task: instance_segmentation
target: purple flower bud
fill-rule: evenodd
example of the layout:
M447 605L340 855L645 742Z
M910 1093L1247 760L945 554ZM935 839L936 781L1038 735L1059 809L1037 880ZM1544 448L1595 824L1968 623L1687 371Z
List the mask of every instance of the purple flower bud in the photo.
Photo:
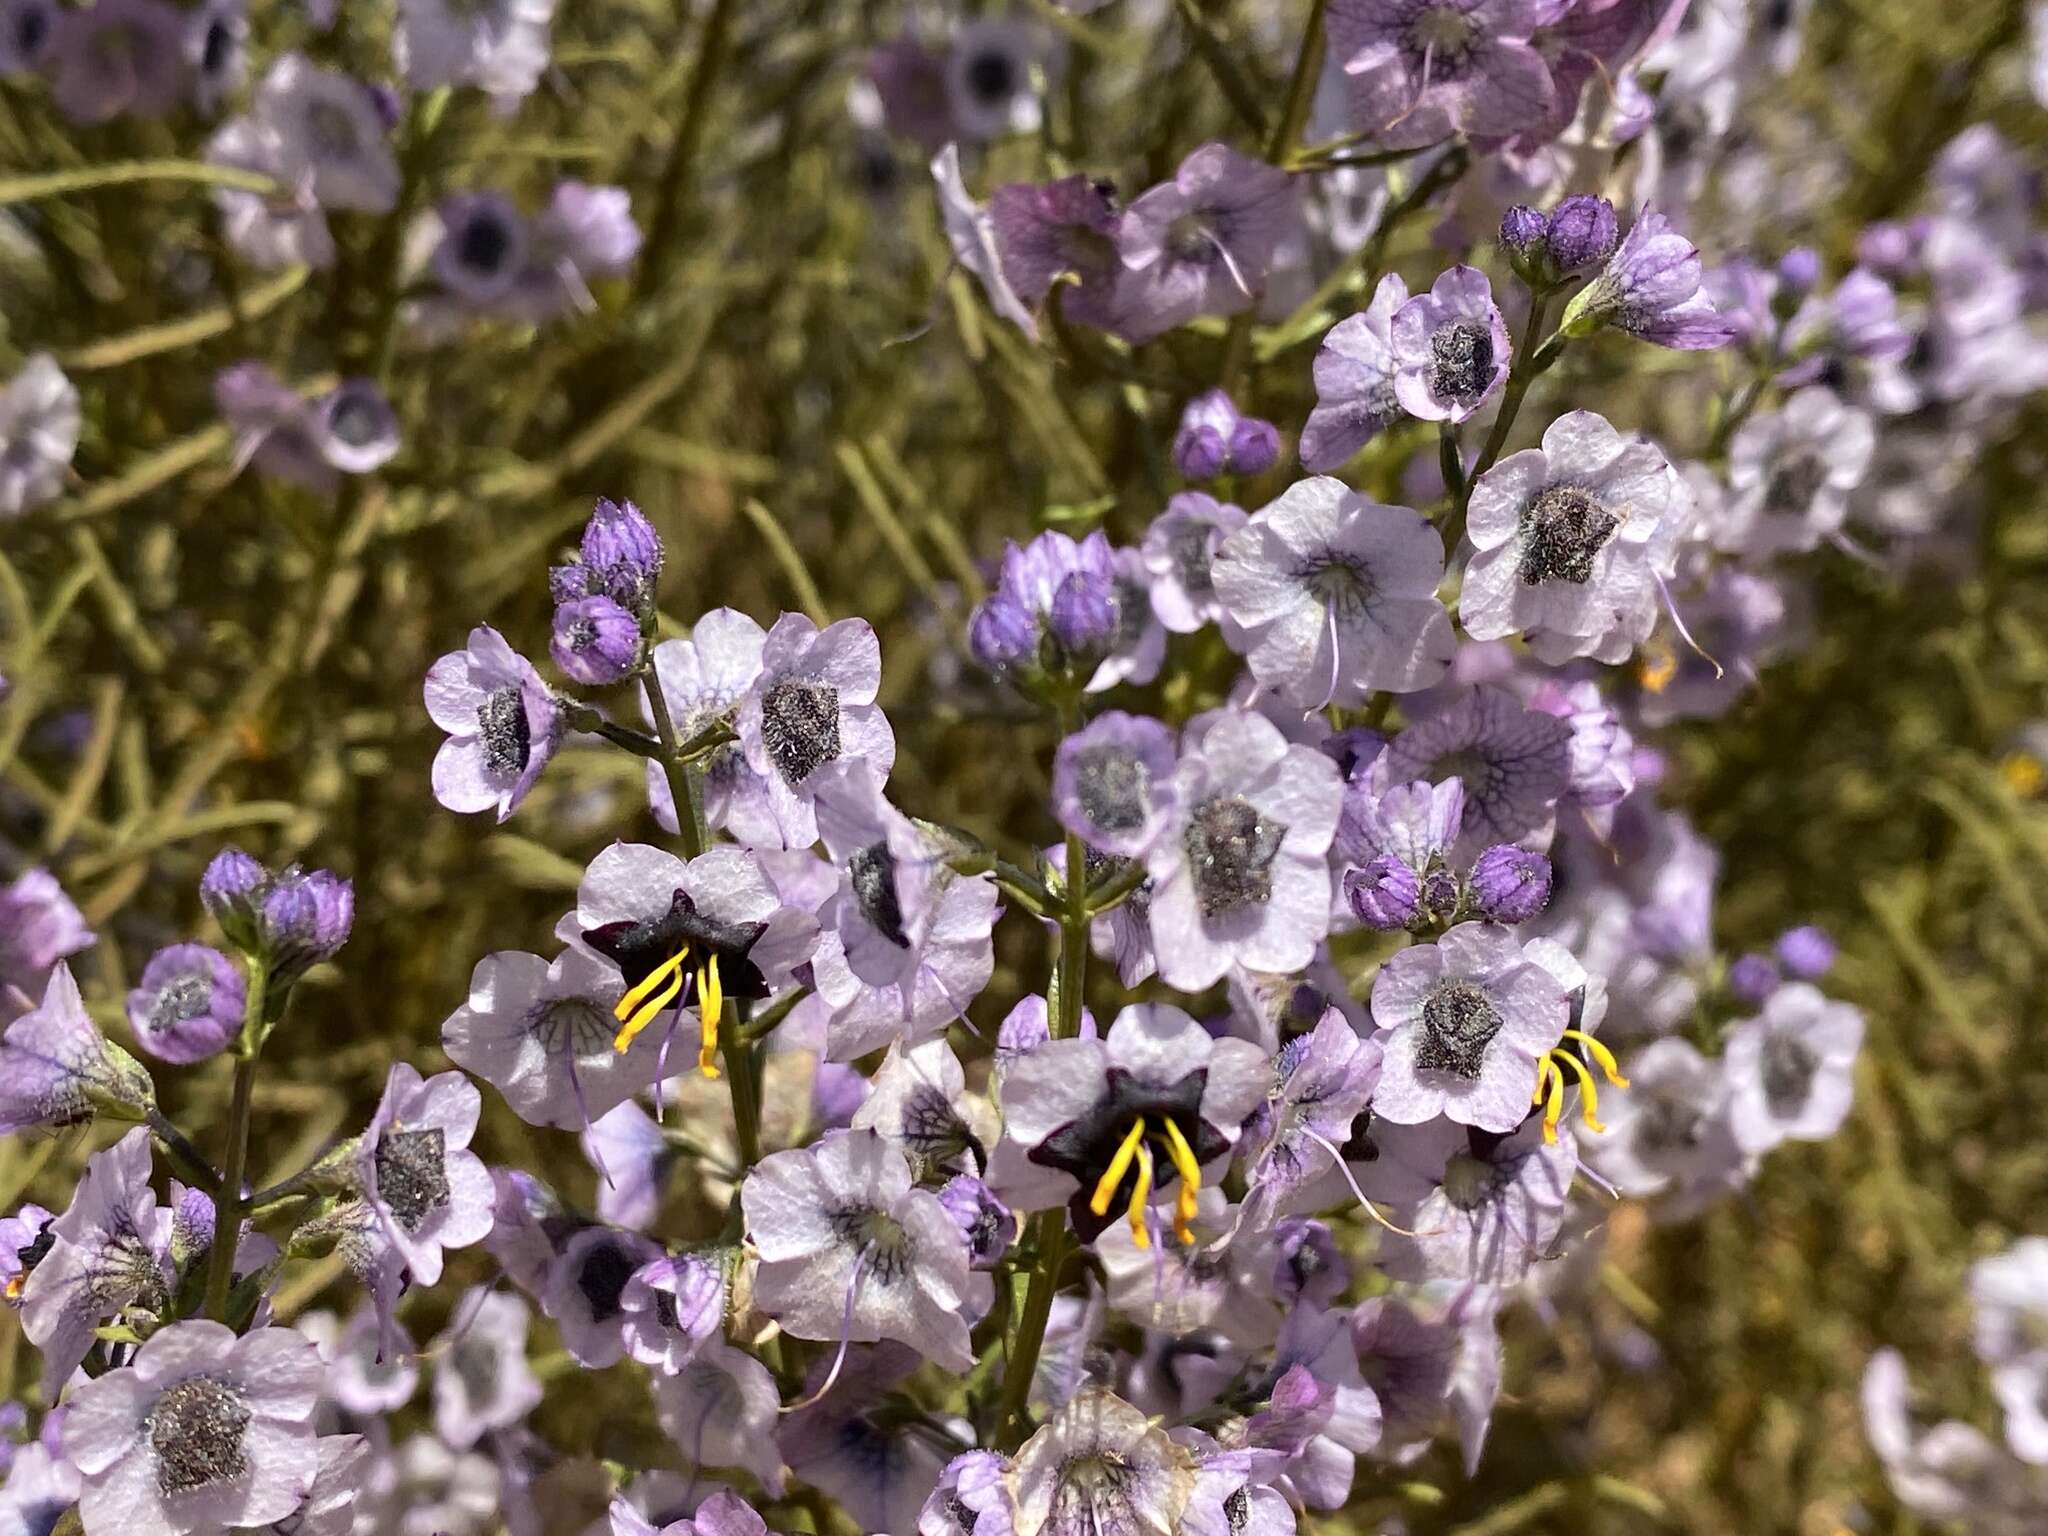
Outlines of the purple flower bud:
M1604 264L1617 247L1619 234L1616 210L1607 199L1589 194L1566 198L1552 211L1545 240L1545 255L1550 272L1561 279Z
M665 551L650 521L632 504L600 500L585 528L581 545L582 560L591 573L592 590L602 590L639 618L651 617L654 592L664 565Z
M247 993L241 972L219 951L201 944L179 944L158 951L146 965L137 988L130 992L126 1003L129 1021L141 1049L160 1060L181 1064L201 1061L223 1050L241 1028Z
M1347 871L1342 884L1346 898L1359 921L1372 929L1391 932L1407 929L1422 917L1422 884L1414 870L1393 855L1381 855L1360 869Z
M1015 1242L1019 1228L1017 1217L1000 1201L979 1178L959 1174L939 1190L938 1199L966 1240L972 1269L991 1270L996 1268L1006 1250Z
M1229 452L1230 468L1239 475L1257 475L1266 472L1277 462L1280 452L1280 433L1274 424L1261 418L1244 417L1239 422L1230 439Z
M254 950L259 944L259 911L262 895L270 877L261 863L241 849L231 846L221 849L203 873L200 884L201 900L232 943L244 950Z
M1549 221L1544 214L1530 206L1517 204L1508 208L1502 219L1499 232L1499 242L1518 274L1528 277L1540 271Z
M1212 425L1200 424L1177 435L1173 447L1174 462L1182 476L1191 481L1204 481L1222 474L1229 461L1229 444L1221 431Z
M1820 276L1821 265L1819 253L1810 247L1795 247L1781 256L1777 268L1777 274L1784 290L1792 298L1796 299L1811 291Z
M268 960L272 986L286 984L339 951L350 934L353 918L353 884L325 870L305 871L293 865L277 875L263 895L259 917L259 943Z
M1107 577L1083 569L1064 576L1054 596L1050 612L1050 626L1054 640L1075 660L1100 660L1116 638L1118 617L1114 589Z
M1485 849L1474 863L1469 881L1476 910L1487 920L1507 924L1523 922L1537 915L1549 901L1552 884L1552 867L1547 857L1511 845L1501 844Z
M1775 947L1778 960L1790 975L1805 980L1818 980L1833 967L1838 948L1825 930L1813 925L1804 925L1790 930L1780 936Z
M973 616L969 633L970 648L978 662L992 671L1001 672L1030 660L1037 651L1037 627L1033 614L1019 602L1002 592L998 592L982 603Z
M552 601L558 605L594 594L593 571L579 561L551 567L549 573L549 594Z
M1781 978L1776 966L1768 956L1758 952L1751 952L1743 955L1731 964L1727 978L1730 991L1743 1002L1760 1005L1779 988Z
M1439 866L1426 871L1421 880L1422 905L1427 915L1444 922L1449 922L1456 916L1463 898L1463 891L1459 880L1449 869Z
M1894 221L1881 221L1867 226L1857 237L1856 252L1859 264L1892 277L1911 275L1918 267L1919 238L1912 226Z
M633 614L608 595L578 598L560 605L554 615L550 652L565 676L585 686L602 686L617 682L630 675L638 658L641 635L640 624Z

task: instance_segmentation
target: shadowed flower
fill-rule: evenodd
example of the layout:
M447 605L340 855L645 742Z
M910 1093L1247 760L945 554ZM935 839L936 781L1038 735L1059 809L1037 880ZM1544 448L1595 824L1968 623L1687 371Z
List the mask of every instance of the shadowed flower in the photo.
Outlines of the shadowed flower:
M1110 710L1061 742L1055 755L1052 788L1054 810L1063 827L1078 836L1092 849L1124 858L1143 858L1163 832L1173 813L1176 754L1172 731L1155 719Z
M184 15L162 0L98 0L93 6L61 12L50 46L48 67L52 75L51 99L71 122L91 126L125 115L149 119L167 114L189 90L190 72L183 45Z
M1552 110L1554 91L1550 70L1528 40L1537 25L1559 8L1542 0L1332 0L1328 19L1331 53L1348 77L1352 126L1389 147L1421 147L1460 133L1474 137L1504 137L1540 121Z
M1018 1450L1011 1476L1011 1494L1015 1509L1013 1536L1086 1536L1093 1532L1177 1532L1195 1488L1195 1460L1144 1414L1110 1392L1091 1388L1076 1395Z
M727 1307L727 1293L722 1264L713 1256L693 1253L655 1259L634 1273L621 1293L623 1341L628 1355L671 1376L684 1368L707 1343L721 1335Z
M96 937L55 877L43 868L31 868L0 891L0 987L13 987L31 995L44 991L58 962L89 947Z
M1608 1115L1609 1133L1588 1142L1586 1160L1627 1197L1661 1196L1665 1213L1680 1218L1741 1179L1745 1159L1729 1124L1729 1090L1723 1062L1704 1057L1686 1040L1671 1038L1654 1041L1627 1063L1630 1090L1616 1099Z
M904 1152L914 1172L926 1180L961 1167L976 1175L987 1168L987 1147L994 1142L997 1127L987 1104L968 1095L964 1071L945 1038L935 1038L910 1047L893 1043L873 1075L871 1090L849 1122L852 1130L873 1130Z
M776 1438L780 1397L774 1378L758 1359L715 1338L707 1339L675 1373L658 1376L654 1388L657 1415L662 1427L689 1465L703 1467L735 1467L751 1472L772 1495L780 1496L787 1478Z
M495 1197L492 1180L481 1159L467 1149L479 1118L482 1098L473 1083L454 1071L423 1080L417 1070L403 1062L393 1064L378 1110L363 1135L355 1158L358 1183L384 1234L416 1281L427 1286L439 1281L444 1251L480 1242L491 1230Z
M557 1323L564 1346L580 1364L595 1369L614 1364L624 1356L625 1291L636 1274L662 1256L660 1245L638 1234L602 1226L589 1226L571 1236L547 1269L540 1296L545 1313Z
M1532 1265L1548 1255L1561 1229L1578 1161L1570 1130L1548 1143L1534 1124L1506 1138L1476 1135L1451 1122L1437 1121L1411 1127L1389 1125L1382 1134L1382 1154L1426 1171L1433 1183L1424 1200L1401 1208L1402 1224L1414 1235L1388 1234L1382 1261L1389 1273L1405 1280L1444 1280L1479 1286L1512 1286L1525 1277Z
M1042 114L1032 77L1044 49L1043 34L1026 24L1000 20L981 20L964 24L953 39L943 65L944 88L952 122L962 139L987 141L1007 133L1035 133Z
M521 1422L542 1399L542 1388L527 1362L526 1351L531 1312L526 1300L516 1295L498 1291L467 1294L455 1307L457 1330L432 1342L427 1353L436 1361L432 1393L434 1425L441 1438L457 1450L467 1450L489 1432L507 1429Z
M1202 315L1230 315L1249 309L1261 294L1278 246L1299 216L1292 177L1273 166L1248 158L1225 145L1210 142L1184 158L1173 180L1148 190L1128 205L1116 237L1126 271L1118 285L1114 331L1133 343L1145 342Z
M1729 1122L1739 1145L1754 1155L1787 1140L1818 1141L1834 1135L1848 1114L1853 1094L1853 1067L1865 1033L1863 1015L1850 1004L1831 1001L1808 982L1789 982L1769 994L1759 1016L1733 1025L1726 1037L1722 1060L1729 1089Z
M502 823L531 789L553 754L565 729L560 706L533 666L488 625L471 630L467 650L442 656L428 672L425 687L426 706L436 725L450 734L433 761L435 798L448 809L469 814L495 808Z
M304 183L322 208L386 214L396 205L401 185L400 171L389 145L389 131L369 87L347 74L318 67L301 54L280 55L259 84L251 107L254 118L273 127L278 135L278 178L291 187Z
M0 393L0 519L17 517L54 499L60 492L77 446L82 421L78 391L48 353L32 354Z
M155 1105L154 1087L147 1070L126 1051L106 1039L89 1015L67 964L57 963L38 1006L10 1023L0 1041L0 1133L14 1133L35 1128L62 1128L88 1121L98 1111L127 1119L142 1120Z
M158 951L144 968L139 986L128 994L127 1016L138 1043L152 1057L185 1065L208 1058L225 1048L241 1028L247 993L241 972L219 951L200 944L177 944Z
M1384 274L1367 309L1341 320L1326 333L1312 365L1317 401L1302 430L1298 450L1303 467L1315 473L1332 473L1352 458L1375 436L1406 414L1393 386L1397 365L1390 332L1394 315L1409 299L1408 287L1398 273Z
M945 233L958 266L979 280L996 314L1021 328L1034 342L1039 338L1038 324L1032 308L1016 291L1006 269L1001 232L992 213L972 200L960 175L958 145L949 142L932 158L931 167ZM1013 210L1006 210L1006 223Z
M1871 416L1843 404L1829 389L1815 387L1797 391L1780 410L1754 415L1737 430L1729 448L1729 493L1725 513L1712 528L1715 545L1754 563L1788 551L1806 551L1837 535L1846 519L1850 492L1863 482L1875 455L1877 434Z

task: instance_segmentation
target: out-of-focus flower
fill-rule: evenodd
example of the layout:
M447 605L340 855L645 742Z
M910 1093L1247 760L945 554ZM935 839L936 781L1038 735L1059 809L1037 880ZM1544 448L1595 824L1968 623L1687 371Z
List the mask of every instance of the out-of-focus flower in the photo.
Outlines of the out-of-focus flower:
M1735 333L1701 288L1703 271L1698 252L1656 208L1645 207L1598 276L1573 297L1559 324L1566 335L1584 336L1608 325L1652 344L1684 350L1712 349L1725 344Z
M82 420L79 393L48 353L34 353L0 393L0 519L16 517L56 498L78 444Z
M1400 419L1405 412L1395 389L1396 360L1391 333L1392 317L1410 298L1400 274L1389 272L1381 278L1368 308L1337 323L1325 336L1312 366L1317 402L1303 427L1298 451L1303 467L1318 474L1335 471L1360 451L1376 435Z
M392 39L395 62L409 85L421 91L452 84L474 84L496 98L501 110L508 110L535 88L550 59L550 26L556 0L399 0Z
M0 987L13 987L31 995L42 992L58 962L93 945L96 936L55 877L41 867L30 869L0 890Z
M526 1350L531 1311L525 1299L499 1291L470 1295L455 1309L461 1329L435 1341L427 1351L436 1361L433 1388L434 1424L442 1439L458 1450L467 1449L489 1432L507 1429L519 1423L542 1400L542 1388L527 1362Z
M962 138L982 141L1010 133L1032 133L1039 127L1041 111L1032 76L1041 61L1045 41L1039 30L1023 23L1000 20L967 22L954 36L943 63L943 86L952 124Z
M1393 147L1420 147L1460 133L1475 137L1500 137L1516 132L1549 115L1555 95L1550 70L1528 40L1537 25L1558 9L1539 0L1332 0L1328 20L1332 55L1349 77L1352 126Z
M1730 445L1729 474L1730 494L1724 514L1709 529L1716 546L1757 562L1781 552L1810 550L1839 531L1847 516L1849 494L1864 478L1877 448L1875 425L1867 414L1846 405L1830 391L1816 386L1794 394L1780 410L1755 415L1738 429Z
M0 78L12 77L40 67L47 61L57 39L62 10L54 0L0 0Z
M181 11L161 0L97 0L92 6L60 12L48 50L48 67L52 74L52 99L71 122L90 126L125 115L148 119L168 114L189 89L191 76L183 41L185 19Z
M1760 1153L1786 1140L1823 1140L1834 1134L1848 1114L1853 1090L1853 1066L1865 1033L1863 1015L1850 1004L1828 1000L1808 982L1794 981L1777 988L1764 1000L1760 1016L1734 1025L1728 1034L1723 1055L1729 1090L1729 1120L1738 1142L1747 1152Z
M1126 271L1117 288L1115 331L1134 343L1149 340L1202 315L1231 315L1250 308L1260 295L1279 243L1299 214L1291 176L1275 167L1249 159L1221 143L1200 146L1181 163L1173 180L1140 194L1127 208L1116 233Z

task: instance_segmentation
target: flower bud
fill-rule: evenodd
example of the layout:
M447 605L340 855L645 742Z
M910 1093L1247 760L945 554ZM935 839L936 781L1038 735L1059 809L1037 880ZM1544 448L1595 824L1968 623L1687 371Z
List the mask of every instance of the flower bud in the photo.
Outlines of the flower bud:
M1531 282L1543 280L1544 244L1550 222L1545 215L1530 206L1518 204L1510 207L1503 216L1499 232L1499 242L1516 273Z
M1526 921L1541 912L1551 895L1552 871L1550 861L1542 855L1504 843L1485 849L1474 863L1470 878L1471 895L1476 912L1488 921L1510 924Z
M1787 251L1778 261L1777 274L1784 289L1794 297L1803 297L1812 290L1820 278L1821 263L1819 253L1812 248L1801 246Z
M257 948L261 897L270 877L262 864L241 849L232 846L222 849L209 864L200 881L200 899L233 944L246 951Z
M1815 980L1823 976L1832 968L1838 948L1826 931L1815 925L1804 925L1790 930L1780 936L1775 947L1777 959L1787 973L1799 979Z
M1055 592L1049 616L1052 636L1067 656L1078 661L1098 660L1107 653L1117 634L1118 618L1114 588L1108 579L1086 570L1068 573Z
M1204 481L1223 474L1229 462L1229 445L1222 432L1212 425L1202 424L1182 431L1175 439L1173 453L1176 466L1184 478L1193 481Z
M1758 952L1752 952L1742 955L1730 965L1727 979L1730 991L1741 1001L1752 1004L1761 1004L1778 989L1781 979L1776 966L1768 956Z
M1019 1225L1014 1214L980 1179L967 1175L953 1177L938 1193L939 1201L966 1239L971 1267L978 1270L993 1270L1017 1237Z
M1360 869L1349 870L1344 876L1343 890L1350 907L1361 923L1376 930L1387 932L1405 930L1420 920L1423 914L1421 881L1413 869L1393 855L1381 855Z
M148 1054L166 1062L188 1064L209 1058L225 1048L239 1032L246 1004L246 987L241 973L225 955L204 944L178 944L159 950L146 965L138 986L127 995L127 1015L138 1044Z
M1280 435L1277 427L1270 421L1253 417L1243 417L1230 438L1229 459L1232 472L1244 475L1263 474L1277 462L1280 454Z
M1612 204L1599 196L1581 195L1565 199L1553 211L1545 241L1545 260L1554 279L1580 274L1605 263L1619 244L1618 218Z
M259 920L261 948L268 962L272 986L288 984L316 964L332 957L348 939L353 919L353 884L325 870L306 871L291 865L273 880L263 896Z
M1032 660L1037 650L1037 626L1032 612L1001 591L987 599L977 609L970 624L969 645L976 660L991 671L1002 672Z
M1224 390L1210 389L1190 400L1183 412L1173 445L1174 462L1184 478L1195 482L1227 473L1254 475L1265 472L1278 460L1280 444L1279 430L1269 421L1243 415Z
M647 627L651 627L654 593L665 562L665 551L650 521L630 502L620 504L601 498L586 526L581 540L581 559L589 571L590 591L606 593Z
M554 616L550 652L563 673L573 681L586 686L603 686L620 681L632 672L639 656L641 627L634 615L610 596L598 595L574 599L559 606Z

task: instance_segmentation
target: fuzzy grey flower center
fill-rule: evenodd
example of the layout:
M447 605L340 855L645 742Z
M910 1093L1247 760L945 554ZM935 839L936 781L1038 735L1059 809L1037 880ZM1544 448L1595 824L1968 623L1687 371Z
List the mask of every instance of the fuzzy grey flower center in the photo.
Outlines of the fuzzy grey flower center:
M1217 795L1203 802L1193 812L1183 834L1183 843L1202 916L1213 920L1268 901L1272 893L1272 869L1287 828L1264 817L1243 797Z
M1522 548L1519 563L1520 580L1527 586L1554 580L1583 585L1591 577L1594 560L1620 526L1620 520L1586 490L1568 484L1545 487L1520 513Z
M1818 1055L1804 1040L1781 1033L1766 1036L1760 1059L1762 1083L1767 1103L1773 1114L1781 1118L1791 1118L1802 1109L1811 1093L1814 1078L1820 1063Z
M769 689L763 699L762 737L768 756L785 781L793 787L801 783L823 763L837 759L841 750L838 691L831 686L784 678Z
M1828 468L1818 452L1810 448L1802 448L1792 452L1774 466L1765 486L1764 507L1767 512L1791 515L1803 514L1812 504L1828 478Z
M878 841L853 853L848 864L849 879L860 915L883 937L899 948L909 948L897 884L895 859L885 842Z
M505 221L494 212L479 212L467 220L457 241L456 251L463 265L484 274L495 274L504 266L512 248L512 233Z
M1638 1139L1646 1151L1655 1154L1670 1154L1690 1151L1698 1147L1703 1139L1706 1116L1703 1106L1676 1092L1652 1093L1644 1100L1638 1124Z
M914 1257L913 1243L906 1229L890 1213L868 1206L848 1206L829 1212L828 1219L840 1241L857 1249L863 1256L862 1276L884 1286L892 1285L909 1271Z
M148 1012L148 1027L152 1034L166 1033L182 1023L204 1015L210 1008L213 990L211 976L196 970L174 978L159 991Z
M1431 365L1430 391L1440 398L1466 405L1477 403L1491 382L1495 365L1491 328L1475 321L1460 320L1436 329L1430 337Z
M477 709L477 730L487 771L495 778L515 778L526 769L531 749L531 735L521 687L514 682L491 691Z
M227 1384L204 1376L173 1383L160 1394L147 1420L157 1486L162 1495L172 1496L230 1481L249 1469L243 1443L252 1415L239 1391Z
M1441 1186L1448 1201L1459 1210L1471 1211L1491 1200L1505 1183L1505 1173L1493 1164L1467 1154L1460 1154L1451 1158L1446 1167Z
M387 1132L379 1141L375 1155L379 1197L408 1235L417 1233L431 1215L447 1206L451 1193L446 1171L445 1134L440 1127L422 1130Z
M1250 1523L1250 1504L1248 1487L1241 1486L1228 1495L1223 1506L1229 1529L1234 1534L1244 1531Z
M1147 817L1146 796L1150 778L1142 761L1124 749L1106 745L1083 751L1075 760L1075 793L1082 809L1094 826L1108 832L1129 832L1142 827Z
M1422 1013L1422 1036L1415 1061L1418 1068L1448 1072L1472 1082L1480 1077L1485 1050L1504 1025L1503 1018L1484 990L1467 982L1451 981L1438 986L1424 1001Z

